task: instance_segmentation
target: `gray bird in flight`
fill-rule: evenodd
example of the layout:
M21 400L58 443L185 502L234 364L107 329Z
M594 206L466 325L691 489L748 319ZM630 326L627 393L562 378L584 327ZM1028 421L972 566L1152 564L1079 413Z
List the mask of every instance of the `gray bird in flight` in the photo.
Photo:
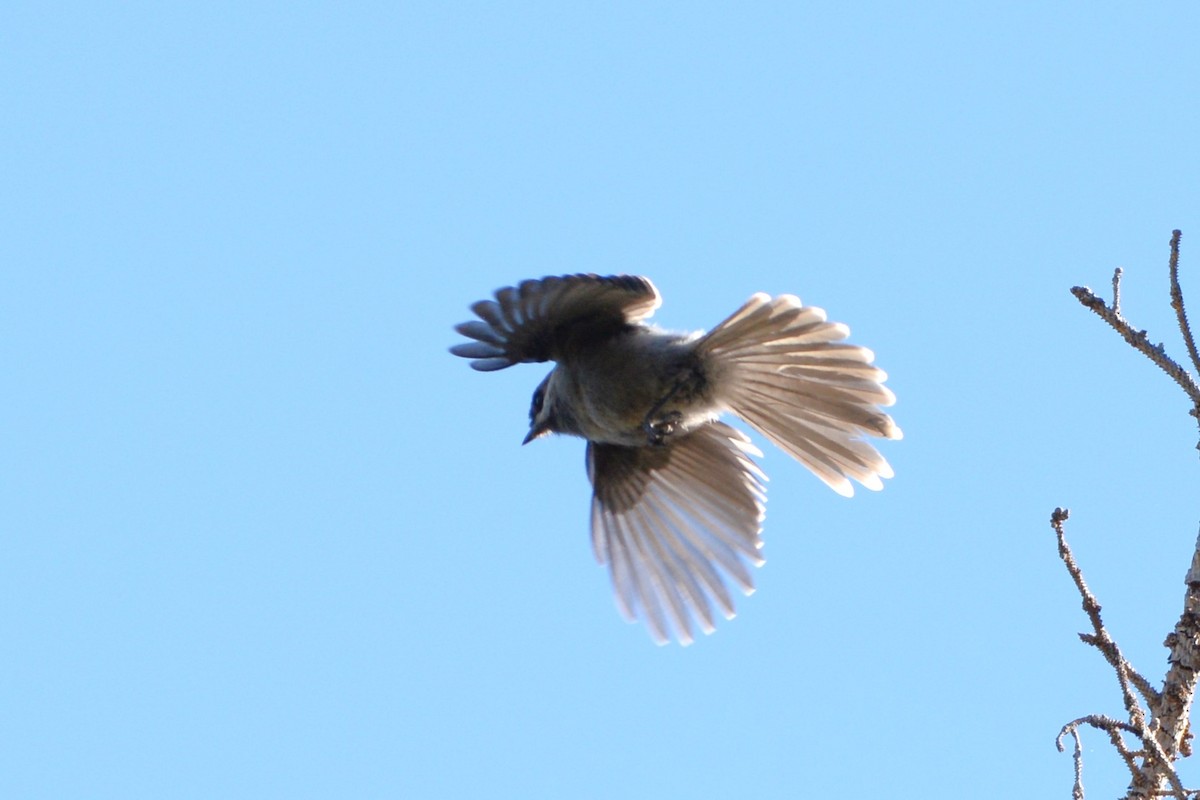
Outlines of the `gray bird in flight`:
M851 479L875 491L894 473L885 459L863 437L902 438L901 431L881 409L896 401L869 349L844 342L850 330L792 295L756 294L707 334L663 331L645 322L662 301L648 277L571 275L520 282L470 306L478 318L458 325L455 330L472 340L450 348L479 371L496 371L519 363L556 362L534 393L525 443L554 432L587 439L587 471L593 487L591 538L596 560L608 565L619 609L630 622L641 616L657 643L669 641L671 628L682 645L692 642L695 623L707 634L715 629L714 605L728 619L735 614L725 575L749 595L754 585L748 565L760 566L766 477L751 458L762 454L743 433L717 420L723 412L738 416L844 497L854 494Z

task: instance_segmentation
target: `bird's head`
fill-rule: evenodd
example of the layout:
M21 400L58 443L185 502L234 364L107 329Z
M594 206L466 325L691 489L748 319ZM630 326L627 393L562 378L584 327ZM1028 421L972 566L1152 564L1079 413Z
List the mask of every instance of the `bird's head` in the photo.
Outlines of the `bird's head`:
M555 408L553 388L553 381L556 371L552 371L539 385L533 393L530 411L530 428L522 444L527 444L536 439L559 430Z

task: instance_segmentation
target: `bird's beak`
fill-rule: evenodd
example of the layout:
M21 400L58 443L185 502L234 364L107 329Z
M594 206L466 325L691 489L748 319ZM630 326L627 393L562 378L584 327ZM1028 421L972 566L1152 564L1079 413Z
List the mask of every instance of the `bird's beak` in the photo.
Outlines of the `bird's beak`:
M536 439L546 435L550 432L550 422L544 419L543 421L532 424L528 433L521 444L525 445Z

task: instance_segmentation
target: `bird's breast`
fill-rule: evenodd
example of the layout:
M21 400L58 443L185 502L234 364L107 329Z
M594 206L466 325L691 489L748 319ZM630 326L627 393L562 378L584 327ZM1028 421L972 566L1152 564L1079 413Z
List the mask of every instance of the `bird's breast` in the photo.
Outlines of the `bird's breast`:
M571 404L581 435L592 441L630 446L648 445L646 425L649 416L677 411L683 416L683 428L711 420L714 416L703 365L698 363L688 338L661 334L632 334L591 349L565 366L572 396Z

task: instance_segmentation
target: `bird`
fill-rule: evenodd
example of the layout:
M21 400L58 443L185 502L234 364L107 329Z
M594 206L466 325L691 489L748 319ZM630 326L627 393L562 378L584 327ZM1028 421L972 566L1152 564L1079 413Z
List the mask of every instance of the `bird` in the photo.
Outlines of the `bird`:
M755 589L749 565L760 566L767 477L754 459L763 455L744 432L721 421L722 415L734 415L795 459L838 494L852 496L854 481L874 491L895 472L866 437L900 440L903 432L882 409L896 402L870 349L846 342L850 328L828 320L824 309L804 305L796 295L757 293L708 332L665 331L647 322L662 300L650 278L628 275L573 274L521 281L469 306L476 318L454 327L469 340L449 348L479 372L497 371L522 363L555 362L533 393L525 444L554 433L586 439L586 470L592 486L590 529L594 558L608 567L618 609L629 622L643 620L656 643L693 643L697 628L707 635L716 629L717 612L729 620L736 614L729 581L748 596Z

